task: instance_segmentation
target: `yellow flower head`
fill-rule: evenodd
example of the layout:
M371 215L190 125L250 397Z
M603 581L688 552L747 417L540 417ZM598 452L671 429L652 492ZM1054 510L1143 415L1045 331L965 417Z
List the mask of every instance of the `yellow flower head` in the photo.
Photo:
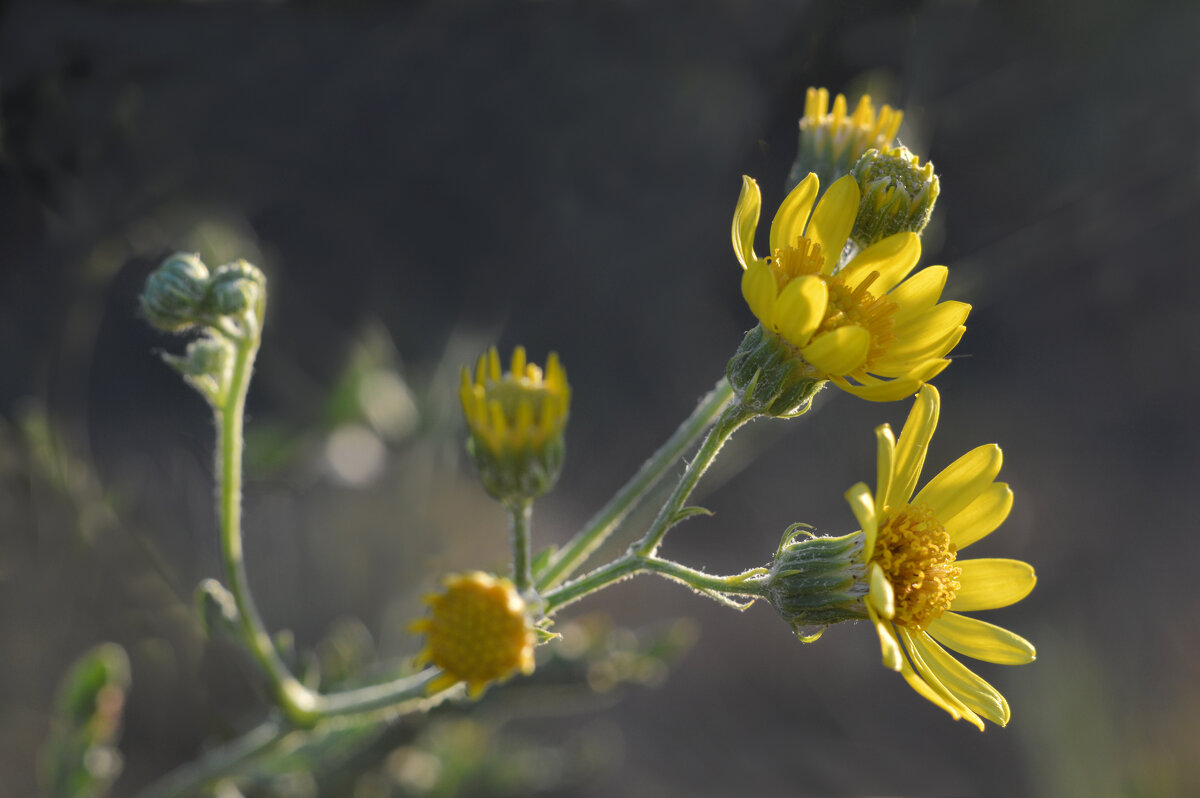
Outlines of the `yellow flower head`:
M556 353L549 354L544 373L537 365L527 362L525 348L517 347L513 352L510 371L502 373L498 353L494 347L478 359L473 380L466 367L462 371L459 395L470 432L470 447L487 489L500 499L538 496L552 485L560 469L564 453L563 433L569 413L570 387Z
M431 693L464 681L472 698L478 696L489 684L506 679L517 671L528 675L534 668L535 631L525 603L510 581L480 571L445 578L443 592L425 597L430 609L429 616L412 624L411 631L426 634L426 646L418 655L418 663L430 663L442 669L444 673L429 684Z
M862 154L870 148L883 149L889 147L898 132L904 113L884 104L877 114L869 96L863 94L851 115L845 98L841 93L836 96L830 109L830 95L827 89L808 88L804 114L799 123L799 145L798 164L805 167L802 172L815 171L827 180L846 174Z
M930 266L909 277L921 254L920 237L910 232L893 235L872 244L839 268L839 260L859 208L860 192L854 178L848 175L832 183L809 216L819 189L818 176L809 173L784 200L771 223L769 255L760 258L753 249L761 208L761 193L755 180L745 176L731 228L734 251L743 268L742 293L765 330L783 337L813 379L830 380L846 391L870 401L891 401L910 395L949 364L946 356L965 332L964 322L971 306L957 301L938 302L948 273L944 266Z
M862 528L869 589L865 604L881 641L884 665L901 673L913 689L957 719L964 718L983 730L982 717L1004 726L1011 716L1004 696L945 650L1000 664L1024 664L1035 660L1034 645L1011 631L959 613L1005 607L1026 597L1037 582L1032 566L1019 560L989 558L958 560L959 551L989 534L1005 520L1012 506L1012 492L1007 484L994 482L1002 463L1001 449L993 444L981 446L960 457L913 495L939 413L939 395L932 385L922 388L897 442L888 424L877 428L878 455L877 486L874 494L861 482L845 494Z

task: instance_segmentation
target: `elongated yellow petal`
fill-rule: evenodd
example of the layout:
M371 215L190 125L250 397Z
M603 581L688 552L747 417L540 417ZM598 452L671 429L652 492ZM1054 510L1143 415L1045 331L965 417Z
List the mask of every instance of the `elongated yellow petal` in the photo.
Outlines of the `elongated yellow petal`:
M877 614L886 619L891 620L895 614L895 602L894 589L880 565L873 562L870 567L870 576L869 591L867 599Z
M948 612L930 624L927 631L932 637L947 647L961 654L996 664L1013 665L1028 664L1036 659L1036 648L1021 636L1000 627L975 618Z
M816 174L810 173L786 197L776 213L770 229L770 246L772 255L779 249L796 246L798 240L803 234L811 209L819 190L819 181Z
M754 261L743 273L741 283L743 296L754 314L768 330L774 331L774 315L777 291L777 284L769 266L763 261Z
M965 507L951 518L943 520L943 525L950 538L951 543L960 551L994 531L1009 515L1013 502L1013 494L1007 483L995 483L990 485Z
M865 483L859 482L846 491L844 495L864 534L864 557L868 562L874 551L874 546L878 530L878 520L875 507L870 490Z
M894 317L894 325L901 325L917 315L933 307L941 297L948 275L948 268L940 266L931 266L921 270L894 288L888 295L888 299L897 305L898 309Z
M877 465L875 503L877 507L885 507L888 503L888 497L894 474L894 462L896 443L893 434L889 425L885 424L876 428L875 432L877 440Z
M1019 560L1000 558L982 558L956 561L962 572L959 581L960 585L950 609L958 612L997 609L1018 602L1031 592L1037 581L1034 569L1030 564Z
M1005 726L1010 718L1010 710L1004 697L993 687L947 652L925 633L918 633L909 636L906 641L921 652L922 658L936 678L952 692L967 707L1001 726Z
M755 180L747 176L743 176L743 182L733 218L731 235L734 252L744 269L758 259L754 252L754 238L761 211L761 192Z
M927 660L928 653L923 646L918 646L917 637L901 627L897 631L917 673L945 702L951 705L967 720L977 727L980 731L984 731L984 724L970 705L965 702L959 694L940 679L941 671L933 669ZM936 645L930 640L930 645Z
M849 324L814 337L809 345L801 348L802 356L818 369L828 375L843 375L856 369L863 364L868 353L871 339L868 331L859 325Z
M952 300L943 302L894 326L894 333L898 339L906 340L921 336L931 339L944 337L957 327L964 323L971 309L969 304Z
M852 175L846 175L832 184L822 197L813 213L805 234L808 239L820 245L825 257L822 273L831 275L835 271L841 254L857 214L860 198L860 191Z
M937 475L917 494L916 503L924 503L931 507L938 518L951 518L973 502L994 480L1002 465L1002 452L996 444L987 444L978 447L963 455Z
M870 285L870 292L877 296L888 292L899 284L917 264L921 254L920 238L912 232L903 232L883 239L871 245L853 258L840 275L845 283L853 290L873 270L881 275Z
M904 664L904 658L893 625L889 622L882 620L877 614L872 606L868 603L868 613L875 628L880 641L883 664L888 668L894 671L901 671Z
M904 425L895 453L894 465L895 477L886 495L885 504L896 507L906 504L916 487L926 456L929 444L937 425L940 412L940 395L935 387L927 385L922 387Z
M806 275L795 279L788 283L780 293L774 311L779 330L785 339L797 347L804 347L809 343L813 334L823 319L828 301L828 287L824 280L814 275Z
M843 390L865 400L881 402L895 401L913 395L921 386L921 381L914 379L900 379L884 381L861 385L855 385L839 377L833 377L833 381Z

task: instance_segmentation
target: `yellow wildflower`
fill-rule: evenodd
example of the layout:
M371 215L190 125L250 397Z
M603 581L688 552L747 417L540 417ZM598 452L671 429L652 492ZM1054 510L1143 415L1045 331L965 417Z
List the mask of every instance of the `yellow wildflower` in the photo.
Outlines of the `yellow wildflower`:
M960 457L913 495L939 414L939 394L933 386L923 387L897 442L887 424L877 427L878 455L877 484L874 494L861 482L845 494L862 528L869 589L865 602L881 643L884 665L901 673L913 689L957 719L964 718L983 730L982 717L1004 726L1010 718L1009 706L1001 694L944 649L997 664L1024 664L1035 660L1035 646L1011 631L959 613L1005 607L1026 597L1037 582L1033 568L1023 561L994 558L958 560L958 552L994 531L1006 518L1012 506L1012 492L1007 484L994 482L1002 463L1001 449L993 444L981 446Z
M479 572L446 577L443 592L427 596L425 601L430 607L430 616L412 624L411 631L426 634L426 646L417 656L418 663L432 663L444 671L428 686L431 693L464 681L472 698L478 696L490 684L507 678L517 671L528 675L534 668L535 631L525 602L509 580Z
M938 302L948 274L944 266L930 266L908 277L921 255L920 237L910 232L889 236L862 250L841 267L839 261L859 208L860 192L854 178L848 175L833 183L812 211L819 188L818 176L809 173L784 200L771 223L769 255L760 258L753 249L761 208L761 193L755 180L745 176L732 224L732 244L743 270L742 292L752 311L766 330L784 338L813 379L830 380L849 393L872 401L892 401L912 394L949 364L946 355L960 340L970 305L958 301Z

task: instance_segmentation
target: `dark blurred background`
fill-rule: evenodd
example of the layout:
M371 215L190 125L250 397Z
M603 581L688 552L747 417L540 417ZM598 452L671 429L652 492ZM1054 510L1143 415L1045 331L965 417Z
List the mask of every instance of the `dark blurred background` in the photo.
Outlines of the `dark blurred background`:
M945 403L929 473L980 442L1000 442L1018 502L1011 518L978 552L1033 561L1041 581L1029 600L989 616L1039 645L1035 665L977 668L1010 698L1012 724L980 734L928 705L881 665L874 632L865 624L839 626L805 647L766 606L738 614L646 576L565 612L564 623L600 609L617 625L643 628L694 617L700 638L670 673L600 695L573 717L551 697L488 727L502 732L480 740L447 719L440 736L401 735L342 783L276 780L277 795L533 794L583 796L1180 796L1200 794L1200 606L1191 569L1200 555L1196 526L1196 335L1200 6L1193 2L690 2L148 2L8 2L0 20L0 795L30 796L59 677L86 648L109 639L127 649L134 677L123 722L121 796L258 720L265 710L253 673L228 643L206 643L190 609L194 583L219 572L211 499L211 421L203 404L154 354L181 348L138 318L136 297L147 274L171 250L199 250L211 265L242 256L264 267L272 283L268 325L250 402L247 542L251 580L270 627L291 630L301 652L348 634L384 660L416 651L404 625L441 572L503 565L505 526L461 456L456 371L490 344L560 351L575 390L566 471L535 517L539 542L564 541L665 438L717 378L753 317L742 301L727 230L743 172L759 178L768 215L781 197L809 84L904 108L900 140L935 162L943 189L923 261L951 265L948 295L975 305L953 366L937 380ZM874 473L873 426L902 420L909 404L875 405L826 391L812 415L791 423L756 422L727 449L702 498L717 515L690 521L669 537L665 554L722 573L763 564L793 520L839 535L855 527L841 492ZM449 786L418 766L475 744L474 755L530 763L521 781L472 776Z

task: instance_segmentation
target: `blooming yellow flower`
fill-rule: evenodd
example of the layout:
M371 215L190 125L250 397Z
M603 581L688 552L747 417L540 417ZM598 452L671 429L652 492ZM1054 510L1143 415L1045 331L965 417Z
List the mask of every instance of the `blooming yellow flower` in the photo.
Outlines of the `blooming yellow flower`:
M761 207L761 193L755 180L745 176L731 228L734 251L743 268L742 293L764 328L782 337L805 363L812 378L830 380L844 390L867 400L890 401L909 396L948 365L946 355L960 340L970 305L958 301L938 302L948 274L944 266L929 266L906 279L921 255L920 237L910 232L895 234L865 248L839 269L839 259L859 208L860 193L853 176L843 177L830 186L808 218L819 189L817 176L809 173L784 200L771 223L769 255L760 258L753 249Z
M477 360L474 379L465 367L462 371L459 395L470 433L470 446L484 484L491 493L501 499L534 497L546 491L556 479L564 456L563 433L568 417L571 390L557 354L551 353L547 359L545 372L527 360L524 348L518 346L513 352L510 371L502 373L498 353L494 347Z
M983 730L982 717L1004 726L1011 715L1004 696L942 648L996 664L1024 664L1035 660L1035 646L1011 631L959 613L1009 606L1027 596L1037 582L1033 567L1019 560L991 558L958 560L958 552L989 534L1005 520L1012 506L1012 492L1007 484L994 482L1002 463L1001 450L994 444L982 445L959 458L913 495L939 414L939 394L933 386L923 387L897 442L887 424L876 429L878 448L877 486L874 494L861 482L845 494L862 528L869 583L866 606L881 643L884 665L901 673L913 689L957 719L964 718Z
M805 112L799 124L802 151L806 144L816 153L820 153L834 163L843 165L842 172L846 171L867 149L874 148L882 150L888 147L897 134L904 113L885 104L876 113L869 95L862 95L852 115L847 113L848 105L845 96L838 93L830 110L828 89L809 88L806 93Z
M410 628L414 633L424 633L428 642L417 658L418 663L433 663L444 672L428 686L431 693L464 681L472 698L478 696L491 683L505 679L518 671L528 675L534 668L535 630L525 602L509 580L479 572L446 577L443 592L427 596L425 600L430 607L430 616L412 624Z

